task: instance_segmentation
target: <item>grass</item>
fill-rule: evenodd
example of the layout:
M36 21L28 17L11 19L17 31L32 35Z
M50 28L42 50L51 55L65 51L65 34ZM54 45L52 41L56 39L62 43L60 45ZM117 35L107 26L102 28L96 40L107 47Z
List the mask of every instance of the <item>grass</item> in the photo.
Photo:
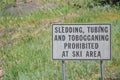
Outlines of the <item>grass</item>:
M120 62L120 41L119 43L120 37L120 11L110 7L109 11L105 11L104 9L98 8L96 10L84 7L79 9L75 7L72 4L68 5L64 5L68 3L64 0L63 0L62 4L57 7L53 9L46 9L34 12L35 13L28 14L24 14L20 16L16 15L9 14L5 12L1 13L0 11L0 29L3 33L1 37L0 41L4 41L6 44L0 50L0 59L2 60L5 73L4 80L60 80L62 79L61 72L61 61L53 61L51 55L51 24L56 22L59 23L111 23L112 25L112 60L110 61L105 61L105 77L110 77L111 73L116 71L117 69L119 72ZM100 76L100 74L99 61L66 61L66 76L68 80L82 80L80 79L87 80L97 80ZM48 3L50 2L46 0L42 3ZM14 40L9 44L8 42L11 40ZM60 0L56 1L60 2ZM87 5L87 0L86 3Z

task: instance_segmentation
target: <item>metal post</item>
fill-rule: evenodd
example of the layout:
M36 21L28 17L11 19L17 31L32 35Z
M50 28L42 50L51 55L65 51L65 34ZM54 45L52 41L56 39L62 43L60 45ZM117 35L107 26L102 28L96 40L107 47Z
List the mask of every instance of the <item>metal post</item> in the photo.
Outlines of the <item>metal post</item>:
M103 60L100 60L100 64L101 72L101 80L104 80L104 67Z
M65 80L65 62L66 61L62 60L62 80Z

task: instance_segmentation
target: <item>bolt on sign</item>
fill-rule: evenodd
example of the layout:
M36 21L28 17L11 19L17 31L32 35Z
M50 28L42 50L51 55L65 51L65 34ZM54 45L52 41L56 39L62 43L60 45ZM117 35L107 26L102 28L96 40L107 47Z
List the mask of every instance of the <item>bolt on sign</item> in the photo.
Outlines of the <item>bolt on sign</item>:
M110 60L111 58L111 24L53 24L52 27L52 56L53 60L76 60L80 59L97 60Z

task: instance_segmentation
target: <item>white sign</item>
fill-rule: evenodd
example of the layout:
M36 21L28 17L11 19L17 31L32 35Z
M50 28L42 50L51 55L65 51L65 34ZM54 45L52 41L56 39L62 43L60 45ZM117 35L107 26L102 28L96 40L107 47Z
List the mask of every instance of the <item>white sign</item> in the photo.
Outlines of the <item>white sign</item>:
M109 24L53 24L52 27L52 58L55 60L73 60L82 59L101 60L106 60L111 59L111 25Z

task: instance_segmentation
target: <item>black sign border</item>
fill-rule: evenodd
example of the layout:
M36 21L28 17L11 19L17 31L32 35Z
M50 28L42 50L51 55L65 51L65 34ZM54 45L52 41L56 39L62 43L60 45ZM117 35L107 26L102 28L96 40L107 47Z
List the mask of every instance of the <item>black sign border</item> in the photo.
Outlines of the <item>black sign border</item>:
M88 23L80 24L81 23L76 23L70 24L72 23L68 24L70 23L66 24L68 23L62 24L58 23L54 23L53 25L52 23L52 40L51 38L52 42L52 60L111 60L112 52L112 39L111 34L112 36L112 30L111 32L112 28L111 30L112 26L110 23L99 23L101 24L97 23L93 24L95 23L89 24L90 23L86 24ZM53 58L53 26L56 25L110 25L110 58L108 59L57 59Z

